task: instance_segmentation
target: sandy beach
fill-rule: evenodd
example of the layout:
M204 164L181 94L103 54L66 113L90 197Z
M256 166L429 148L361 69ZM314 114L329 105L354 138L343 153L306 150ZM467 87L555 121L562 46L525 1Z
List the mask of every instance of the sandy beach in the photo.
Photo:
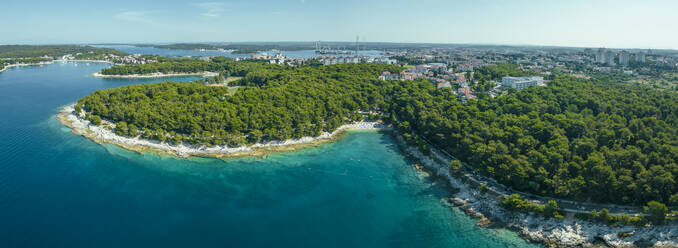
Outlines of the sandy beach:
M196 146L188 144L182 144L176 145L158 141L139 138L124 137L117 135L112 131L100 126L94 125L80 116L76 115L74 109L74 105L70 105L61 109L57 116L63 124L71 128L73 133L89 138L98 143L108 143L117 145L127 149L139 152L150 151L182 157L199 156L218 157L261 156L271 152L288 151L314 146L334 140L345 130L380 130L389 128L375 122L359 122L343 125L333 132L324 132L320 136L312 137L304 137L297 139L292 139L281 141L273 141L238 147L220 146Z

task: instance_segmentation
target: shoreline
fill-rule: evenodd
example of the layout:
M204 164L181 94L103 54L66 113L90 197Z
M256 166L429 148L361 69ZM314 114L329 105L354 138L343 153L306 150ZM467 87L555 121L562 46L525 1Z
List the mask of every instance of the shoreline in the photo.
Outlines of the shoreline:
M72 129L73 133L87 138L97 143L102 144L106 143L116 145L129 150L141 153L146 152L152 152L184 158L193 156L223 158L250 156L258 156L260 157L273 152L278 152L291 151L316 146L338 139L343 132L347 130L386 130L391 129L375 122L361 122L343 125L333 132L324 132L320 136L312 137L304 137L297 139L292 139L281 141L272 141L245 146L236 147L222 146L196 146L188 144L183 144L175 145L154 140L150 140L137 137L133 138L116 135L114 132L103 127L90 124L89 120L85 120L75 114L73 104L61 108L57 116L62 124Z
M56 61L54 60L51 61L35 63L22 63L5 65L5 67L4 68L0 70L0 72L3 72L9 68L13 67L32 66L37 66L53 64Z
M120 75L104 75L99 72L97 72L90 75L101 78L154 78L167 77L188 76L192 76L211 77L216 76L219 74L215 72L208 72L186 73L160 73L160 72L148 74L142 74Z
M678 247L678 228L671 224L656 226L637 227L633 226L613 227L574 218L570 213L563 219L547 219L532 213L526 214L505 210L499 206L500 197L484 192L479 188L454 175L450 174L443 156L436 150L432 148L431 155L426 156L417 149L407 145L399 134L393 131L394 140L403 153L415 161L415 167L426 172L436 180L443 180L449 188L451 196L443 199L444 203L450 207L457 207L471 217L478 220L477 225L484 227L503 227L515 232L521 237L529 242L537 243L552 247L592 246L629 247ZM151 152L185 158L193 156L223 158L251 156L264 156L271 153L291 151L317 146L321 144L338 140L345 131L354 129L371 130L391 129L380 126L375 126L375 122L362 122L344 125L331 133L326 132L316 137L306 137L281 141L274 141L239 147L218 146L202 147L181 144L175 145L151 140L118 136L103 127L93 125L75 114L73 104L61 108L57 116L62 124L71 128L73 133L80 135L100 144L109 143L138 153Z
M55 59L57 60L46 61L48 62L30 63L24 63L5 65L4 69L0 69L0 72L3 72L12 67L33 66L48 65L53 64L56 62L84 62L99 63L103 63L114 64L113 62L102 60L71 60Z
M443 157L435 149L431 148L431 155L427 156L416 148L408 146L400 135L394 130L394 140L403 153L415 161L415 167L433 176L435 180L443 180L449 188L451 197L444 198L445 204L451 207L457 207L471 217L478 220L477 226L492 228L496 226L503 227L515 232L524 239L530 242L542 244L551 247L594 247L598 246L621 247L678 247L678 229L675 225L649 226L643 227L627 226L613 227L598 223L577 219L572 215L567 215L563 220L553 219L546 219L533 213L527 214L505 210L499 206L500 198L488 193L482 193L481 189L448 172L447 166L437 160Z

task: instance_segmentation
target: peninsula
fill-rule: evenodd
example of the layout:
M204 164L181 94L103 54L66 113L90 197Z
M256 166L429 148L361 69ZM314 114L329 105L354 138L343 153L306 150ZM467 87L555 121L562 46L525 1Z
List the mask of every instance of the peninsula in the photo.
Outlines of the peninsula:
M670 92L615 82L554 76L547 86L534 87L492 98L471 99L465 102L447 88L436 87L429 80L378 80L377 76L386 72L397 74L404 69L391 65L362 63L325 66L285 66L253 61L237 62L224 58L215 58L209 61L193 59L171 60L148 65L116 66L106 69L101 73L156 73L160 71L220 71L220 75L243 77L230 85L241 87L234 93L224 86L216 87L206 85L208 80L185 83L168 82L99 90L79 100L72 108L68 107L60 114L62 121L81 134L99 142L115 143L132 150L139 150L139 146L183 156L236 154L258 148L308 144L334 137L338 131L353 127L364 119L381 120L393 127L406 150L437 174L444 175L463 192L454 202L461 206L479 201L486 203L474 206L470 213L515 227L535 241L573 245L593 242L596 237L607 235L609 243L626 244L647 237L629 235L610 238L608 234L636 230L640 233L658 233L668 238L677 236L661 224L673 216L663 203L676 206L678 186L672 176L677 172L676 161L678 114L678 96ZM610 213L604 208L588 212L561 205L572 202L612 203L637 208L643 216L632 216L621 213ZM497 65L478 70L473 77L493 79L506 75L521 75L516 67ZM464 171L484 177L477 189L466 184L477 179L463 179ZM542 218L549 219L556 229L534 224ZM488 187L503 201L482 196ZM359 127L374 128L376 123L361 123ZM577 222L568 222L563 219L577 218ZM520 221L509 218L521 214ZM540 202L543 197L556 200ZM582 224L588 232L581 232Z

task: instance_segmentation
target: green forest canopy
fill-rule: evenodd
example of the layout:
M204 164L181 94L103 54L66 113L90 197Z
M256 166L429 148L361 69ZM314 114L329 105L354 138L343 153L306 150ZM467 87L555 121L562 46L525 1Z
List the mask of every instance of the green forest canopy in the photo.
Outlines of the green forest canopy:
M139 128L146 137L163 140L170 139L176 143L183 142L205 145L227 145L237 146L259 142L319 135L323 131L332 131L356 116L354 111L376 109L382 98L381 88L377 76L385 70L397 71L398 67L378 64L366 65L351 64L326 67L292 67L250 62L240 62L234 67L221 68L247 71L234 73L246 75L240 82L244 86L231 96L227 87L217 87L196 83L164 83L137 85L97 91L79 100L77 108L83 107L92 115L119 123L116 133L134 136Z
M255 70L249 67L265 68L271 70L275 69L276 65L271 65L260 63L236 63L232 58L222 57L215 57L209 60L205 60L190 58L173 58L157 57L158 62L154 63L135 65L119 65L103 69L100 74L107 75L125 75L140 74L163 73L196 73L208 71L217 72L225 72L229 75L240 76L244 76L249 71Z
M106 54L127 55L124 53L113 49L103 48L98 48L90 46L72 45L0 45L0 58L26 58L47 56L52 57L59 57L67 54L88 53Z
M139 85L97 91L77 102L92 115L124 124L115 129L118 134L136 136L141 129L146 137L202 144L224 144L237 145L313 135L332 130L356 117L354 112L358 110L382 110L386 120L392 122L408 137L413 137L420 146L426 148L423 139L469 163L478 171L520 191L577 200L641 205L655 200L678 206L678 184L674 175L678 175L678 97L673 93L635 86L592 80L578 80L567 77L558 77L545 87L532 88L500 97L475 100L463 105L449 89L436 89L429 81L379 81L375 78L382 70L398 71L399 67L369 64L291 67L266 65L261 63L217 62L230 65L221 68L245 77L238 84L245 85L232 96L226 94L228 89L197 84L167 83Z
M635 86L598 81L587 81L561 77L551 82L549 86L532 88L504 96L474 101L462 105L449 92L434 89L428 82L404 82L390 91L392 99L384 109L393 114L393 118L399 121L399 128L409 135L418 135L475 167L480 172L518 190L539 194L573 199L641 205L653 199L678 206L678 184L674 175L678 175L678 96L674 93Z

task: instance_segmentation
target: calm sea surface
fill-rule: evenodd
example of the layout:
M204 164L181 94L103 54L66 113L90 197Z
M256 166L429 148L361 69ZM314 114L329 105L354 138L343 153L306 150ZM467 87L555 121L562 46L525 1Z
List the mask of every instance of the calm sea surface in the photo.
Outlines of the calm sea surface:
M338 142L295 152L270 155L264 158L246 158L223 160L203 158L182 159L151 154L137 154L112 145L100 145L72 133L54 118L60 107L71 103L95 90L133 84L163 81L168 79L150 79L134 80L94 78L88 75L109 65L83 62L12 68L0 74L0 247L525 247L530 246L513 233L503 229L485 229L476 227L475 222L456 209L451 209L441 204L441 198L447 195L445 188L414 169L393 144L389 136L371 131L351 132ZM171 80L192 80L196 78L182 77Z
M171 49L148 47L140 47L129 45L93 45L97 47L111 48L131 54L136 54L159 55L169 57L190 57L213 56L222 56L236 58L246 58L251 57L252 54L234 54L229 52L212 50L201 51L199 50L191 50ZM281 51L282 54L291 58L313 58L318 56L314 50L300 50L298 51ZM360 56L379 57L383 57L383 52L374 50L368 50L366 51L360 51ZM262 51L261 53L275 54L278 52L272 51ZM330 56L352 56L350 55L327 55Z

